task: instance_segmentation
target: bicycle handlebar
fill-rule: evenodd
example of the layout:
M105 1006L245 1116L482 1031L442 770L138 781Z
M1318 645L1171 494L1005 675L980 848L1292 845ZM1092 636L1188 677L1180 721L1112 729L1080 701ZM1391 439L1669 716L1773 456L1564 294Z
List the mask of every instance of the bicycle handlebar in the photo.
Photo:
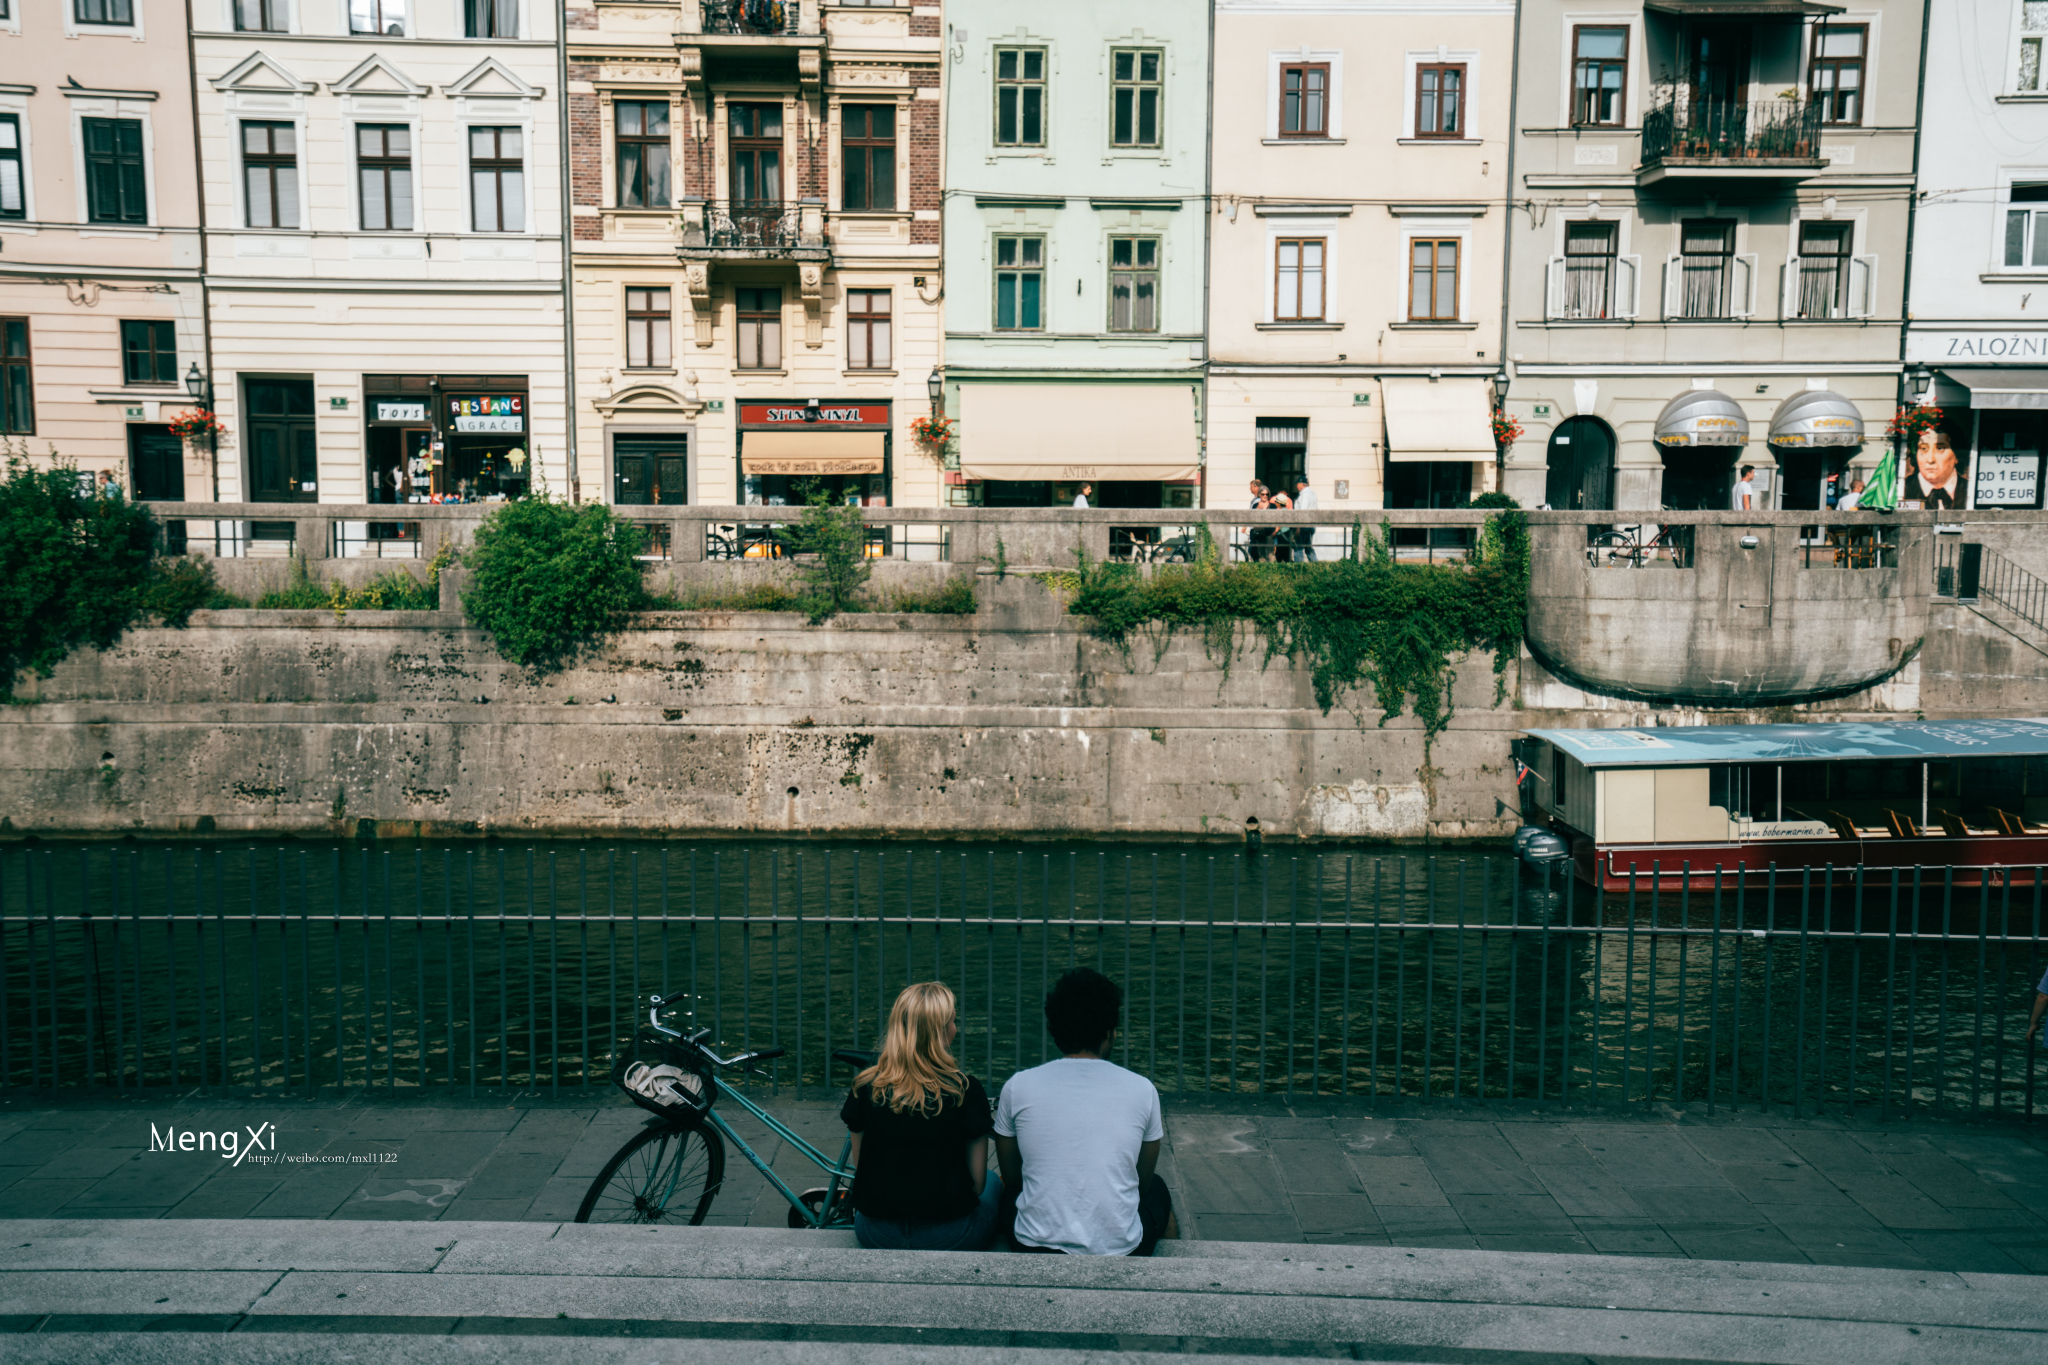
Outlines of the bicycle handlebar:
M746 1066L757 1062L777 1059L787 1054L787 1048L779 1047L736 1055L730 1058L721 1057L704 1044L713 1031L707 1027L687 1035L660 1022L660 1012L668 1003L662 997L650 995L649 1021L652 1028L665 1036L676 1039L689 1046L720 1069Z

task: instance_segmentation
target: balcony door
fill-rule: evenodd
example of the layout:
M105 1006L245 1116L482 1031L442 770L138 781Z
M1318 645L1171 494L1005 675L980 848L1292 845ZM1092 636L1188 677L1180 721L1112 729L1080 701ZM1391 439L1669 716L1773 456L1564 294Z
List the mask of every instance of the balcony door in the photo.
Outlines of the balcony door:
M1747 25L1713 24L1695 26L1691 44L1692 68L1692 92L1695 101L1699 106L1729 108L1743 105L1747 100L1751 61L1750 31Z
M783 209L783 107L778 103L737 102L729 105L729 212L743 245L767 244L774 240Z
M264 503L317 502L317 449L313 411L313 385L311 380L250 380L245 383L248 408L247 428L252 501Z

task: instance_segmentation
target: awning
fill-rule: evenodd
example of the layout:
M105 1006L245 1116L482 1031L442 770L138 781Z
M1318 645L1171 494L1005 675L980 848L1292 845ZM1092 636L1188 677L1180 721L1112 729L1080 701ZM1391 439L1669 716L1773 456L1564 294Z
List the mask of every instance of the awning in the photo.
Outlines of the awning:
M1741 408L1733 399L1717 390L1688 390L1669 401L1657 418L1653 439L1658 445L1666 447L1739 446L1746 444L1749 437L1749 423Z
M967 384L961 385L961 474L970 479L1017 481L1191 481L1197 478L1196 400L1190 383L1134 384Z
M1393 462L1466 461L1493 461L1498 453L1493 443L1488 381L1480 377L1449 377L1433 380L1422 377L1391 377L1382 379L1388 459Z
M1970 405L1973 409L2031 409L2048 408L2048 369L1951 369L1940 372L1948 379L1969 389Z
M832 475L881 474L884 468L884 433L877 431L749 431L742 434L741 461L745 475Z
M1646 0L1645 10L1688 17L1785 17L1824 16L1844 13L1844 6L1815 3L1810 0Z
M1866 439L1863 419L1853 403L1835 392L1826 390L1805 390L1788 397L1773 414L1767 442L1773 446L1801 448L1860 446Z

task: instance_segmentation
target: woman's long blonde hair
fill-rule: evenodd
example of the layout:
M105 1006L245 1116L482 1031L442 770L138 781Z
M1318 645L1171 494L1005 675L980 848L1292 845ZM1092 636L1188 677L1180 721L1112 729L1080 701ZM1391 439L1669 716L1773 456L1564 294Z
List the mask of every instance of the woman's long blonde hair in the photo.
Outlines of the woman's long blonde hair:
M877 1064L856 1075L855 1086L869 1085L874 1101L897 1113L942 1108L946 1098L964 1099L967 1079L950 1052L945 1030L955 1019L956 1003L952 990L938 982L921 982L905 987L894 1002Z

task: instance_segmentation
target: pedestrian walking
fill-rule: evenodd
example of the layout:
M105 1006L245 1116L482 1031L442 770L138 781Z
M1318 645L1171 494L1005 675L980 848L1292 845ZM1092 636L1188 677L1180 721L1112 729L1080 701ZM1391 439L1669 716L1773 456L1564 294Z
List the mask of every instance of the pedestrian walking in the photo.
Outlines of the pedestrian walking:
M1247 529L1247 554L1253 561L1266 561L1271 559L1274 528L1267 526L1252 526ZM1255 510L1265 510L1271 506L1268 491L1265 485L1254 478L1249 485L1251 496L1249 506Z
M1086 509L1090 508L1089 496L1092 492L1092 483L1084 482L1072 503L1072 507L1078 509Z
M1315 542L1316 528L1312 526L1296 527L1295 536L1297 557L1304 562L1316 562ZM1312 510L1319 508L1319 499L1304 474L1296 477L1293 504L1296 510Z
M1734 488L1734 509L1739 510L1753 510L1756 490L1753 480L1754 466L1745 465L1740 468L1738 481Z
M1276 527L1271 530L1271 557L1277 562L1290 562L1293 558L1295 527ZM1283 490L1275 489L1268 492L1268 506L1275 510L1292 510L1294 505L1290 496Z

